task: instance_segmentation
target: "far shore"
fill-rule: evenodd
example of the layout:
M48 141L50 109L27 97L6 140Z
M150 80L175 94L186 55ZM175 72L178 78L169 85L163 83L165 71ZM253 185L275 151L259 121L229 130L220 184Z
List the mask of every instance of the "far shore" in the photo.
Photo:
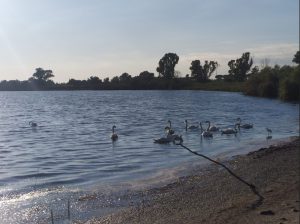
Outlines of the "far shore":
M206 168L199 169L191 175L180 179L163 187L142 191L143 196L138 204L121 210L112 214L99 218L92 218L85 222L74 222L77 223L96 224L113 223L150 223L172 223L177 224L181 223L190 224L206 223L210 224L227 223L258 223L262 224L267 223L299 223L299 169L300 155L299 142L299 137L294 137L289 143L281 143L246 154L248 155L236 156L228 161L221 161L224 163L238 175L249 182L255 185L257 189L264 199L261 205L253 209L251 206L257 201L257 197L247 186L242 184L236 179L229 175L227 171L216 165L210 165Z

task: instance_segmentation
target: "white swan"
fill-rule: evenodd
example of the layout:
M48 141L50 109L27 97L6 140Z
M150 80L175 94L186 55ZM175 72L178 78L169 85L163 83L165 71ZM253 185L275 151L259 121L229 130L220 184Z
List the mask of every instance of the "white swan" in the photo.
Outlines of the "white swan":
M37 123L30 121L29 124L31 127L37 127Z
M234 129L233 128L229 128L222 130L221 129L221 134L236 134L238 131L240 125L238 124L240 123L236 123ZM237 128L238 126L238 130Z
M187 132L188 128L190 130L195 130L199 129L199 126L194 125L188 126L188 122L189 121L185 120L186 127L185 128Z
M172 121L168 120L169 126L166 126L165 129L166 130L168 134L174 134L175 133L173 129L172 131L171 122Z
M249 123L243 124L241 124L241 118L237 118L237 122L239 123L240 127L241 128L248 129L253 128L253 124L247 124Z
M167 137L169 139L173 142L178 139L181 139L182 141L182 136L181 135L173 134L168 134Z
M118 135L116 134L114 130L116 128L115 124L112 128L112 133L111 137L112 141L116 141L118 139Z
M169 138L163 137L159 139L154 139L154 143L163 144L167 144L171 142L171 140Z
M220 130L219 129L219 128L214 125L212 126L210 126L210 121L206 121L207 124L208 122L208 126L207 131L215 132Z
M159 139L154 139L154 143L163 144L169 144L170 142L174 142L173 143L178 140L184 141L182 139L182 138L181 134L180 136L175 134L169 134L168 132L167 137L163 137Z
M200 121L201 135L202 136L206 138L210 138L214 136L213 135L212 132L208 131L209 130L204 130L202 126L202 124Z

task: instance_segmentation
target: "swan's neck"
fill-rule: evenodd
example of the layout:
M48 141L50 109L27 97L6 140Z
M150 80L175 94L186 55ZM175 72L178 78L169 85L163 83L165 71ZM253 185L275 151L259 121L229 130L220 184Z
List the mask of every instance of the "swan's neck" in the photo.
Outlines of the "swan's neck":
M210 126L210 122L208 122L208 126L207 131L209 131Z

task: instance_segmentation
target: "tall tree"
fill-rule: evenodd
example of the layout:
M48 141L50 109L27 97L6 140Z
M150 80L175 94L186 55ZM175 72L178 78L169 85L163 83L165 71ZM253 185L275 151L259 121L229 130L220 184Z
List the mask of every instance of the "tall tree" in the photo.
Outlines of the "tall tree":
M253 60L254 59L250 58L250 53L248 52L244 53L243 53L242 57L235 60L232 60L228 62L229 69L228 74L229 72L229 75L233 76L234 79L238 81L245 81L247 78L247 74L250 70L253 64Z
M211 76L218 66L218 63L215 61L209 61L209 63L206 59L204 66L203 67L203 71L205 79L206 82Z
M293 60L292 61L297 64L300 65L300 51L297 51L295 55L294 56Z
M114 76L111 80L111 83L119 83L120 80L118 76Z
M99 77L95 76L90 76L87 80L87 82L88 88L97 89L99 89L101 84L102 84L102 81Z
M129 74L125 72L125 73L122 74L119 78L120 81L123 82L129 81L132 77L131 78L131 74L130 76Z
M36 79L42 81L40 80L45 81L46 81L53 77L54 77L52 70L45 70L41 68L36 68L36 72L32 75L32 79Z
M109 77L105 77L107 78L104 78L103 82L106 84L110 83L109 82Z
M195 60L191 62L191 68L190 66L191 73L191 77L197 80L198 81L205 81L209 80L209 79L218 66L218 63L215 61L207 61L207 59L202 67L200 60Z
M203 81L204 79L203 68L202 68L200 60L195 60L191 62L191 68L190 66L191 73L191 77L197 80L198 81Z
M251 71L251 75L257 75L259 72L259 70L258 66L254 66L256 67L253 67Z
M46 89L50 89L54 87L55 85L51 78L54 77L52 70L45 70L41 68L36 68L36 70L34 74L29 78L29 82L32 89L37 90Z
M143 80L149 80L154 78L154 73L150 73L149 71L144 71L140 73L138 77Z
M156 70L159 74L161 76L162 76L167 79L171 79L174 78L174 73L176 64L178 63L179 59L178 55L174 53L167 53L160 59L159 64Z

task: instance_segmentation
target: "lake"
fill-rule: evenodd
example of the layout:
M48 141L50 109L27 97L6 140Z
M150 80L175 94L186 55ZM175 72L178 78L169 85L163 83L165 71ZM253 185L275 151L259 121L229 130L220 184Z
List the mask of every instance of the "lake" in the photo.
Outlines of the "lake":
M165 136L165 127L170 119L175 133L182 135L184 145L213 158L226 158L233 155L243 154L262 145L267 145L277 140L299 135L299 104L285 103L277 100L249 97L236 93L200 91L43 91L38 92L0 92L0 219L5 223L19 223L36 222L40 220L49 220L49 209L53 209L58 214L62 205L66 207L66 199L76 201L75 199L93 191L95 194L112 195L109 203L121 204L117 192L152 185L165 183L177 177L180 173L189 169L194 164L205 162L172 143L166 145L154 144L152 140ZM215 133L212 139L200 138L200 131L186 131L184 120L188 120L191 125L201 121L204 125L207 120L223 129L233 126L239 116L243 123L253 123L253 129L243 129L236 135L223 135L219 132ZM91 216L90 211L98 212L105 209L88 202L83 205L74 201L73 209L77 210L76 219ZM110 138L113 124L119 137L115 143ZM266 127L272 129L272 139L265 139L268 135ZM39 125L33 129L29 124L31 120ZM65 215L61 214L55 218L62 221Z

